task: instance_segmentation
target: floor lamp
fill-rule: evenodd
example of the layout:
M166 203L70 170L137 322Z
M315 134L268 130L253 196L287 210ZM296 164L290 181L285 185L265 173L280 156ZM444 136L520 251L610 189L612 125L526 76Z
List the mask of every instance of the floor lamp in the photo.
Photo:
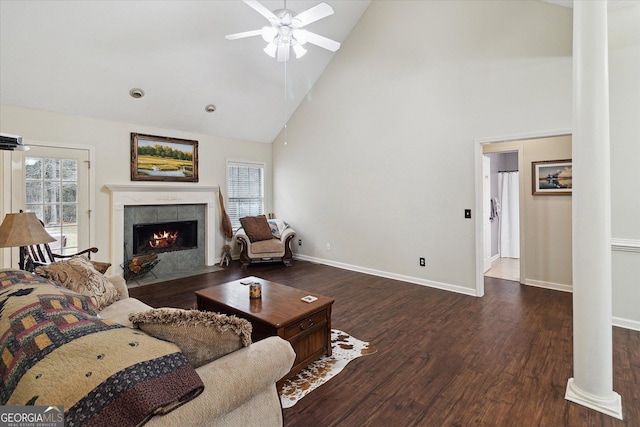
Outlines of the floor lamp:
M25 270L25 265L27 246L32 245L54 242L56 239L49 235L39 220L33 212L21 212L19 213L10 213L6 215L0 227L0 248L15 247L20 247L19 269Z

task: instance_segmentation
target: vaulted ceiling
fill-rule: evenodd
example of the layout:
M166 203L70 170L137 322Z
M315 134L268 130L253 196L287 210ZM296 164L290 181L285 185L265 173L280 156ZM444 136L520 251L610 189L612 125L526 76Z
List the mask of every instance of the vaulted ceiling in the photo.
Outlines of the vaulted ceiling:
M265 18L239 0L227 1L1 1L0 6L0 103L63 113L253 141L272 142L335 54L313 45L307 45L308 53L300 59L279 63L261 50L267 45L260 36L230 42L223 37L227 34L258 29L268 24ZM307 29L343 43L371 1L328 0L336 14L308 25ZM285 7L299 13L316 5L321 0L288 0ZM283 9L284 1L261 1L270 10ZM131 88L142 88L146 95L136 100L128 95ZM214 104L217 110L211 114L204 110L208 104Z

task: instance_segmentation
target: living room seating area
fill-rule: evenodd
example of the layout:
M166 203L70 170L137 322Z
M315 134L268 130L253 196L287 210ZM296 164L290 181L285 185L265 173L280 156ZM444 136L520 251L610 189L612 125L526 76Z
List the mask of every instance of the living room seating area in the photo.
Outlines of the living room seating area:
M282 414L276 383L292 366L295 354L288 342L274 336L251 344L251 324L244 319L194 310L154 309L129 295L125 280L120 276L102 276L85 258L78 257L51 265L52 272L39 267L39 273L51 277L64 277L66 286L38 275L20 270L7 270L0 272L3 331L2 405L64 405L66 421L81 426L84 422L104 425L145 425L274 426L282 425ZM78 293L67 288L77 279L85 281L89 277L89 283L74 283ZM55 270L75 260L64 273Z

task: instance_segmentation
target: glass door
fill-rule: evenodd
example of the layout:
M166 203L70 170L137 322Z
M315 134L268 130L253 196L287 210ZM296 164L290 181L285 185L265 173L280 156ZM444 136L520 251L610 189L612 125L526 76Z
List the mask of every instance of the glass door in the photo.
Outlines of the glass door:
M23 161L24 179L24 205L26 211L34 212L39 219L43 221L46 231L57 240L49 244L52 251L59 254L71 254L89 247L89 178L88 174L89 162L89 154L88 150L32 146L30 151L24 153Z

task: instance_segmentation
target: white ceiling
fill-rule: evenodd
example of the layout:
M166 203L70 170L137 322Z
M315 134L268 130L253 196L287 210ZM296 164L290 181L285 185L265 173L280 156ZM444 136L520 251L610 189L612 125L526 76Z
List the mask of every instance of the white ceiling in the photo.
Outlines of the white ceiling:
M262 142L272 142L335 54L313 45L307 45L308 53L299 60L292 59L286 64L287 96L285 100L285 65L261 52L266 44L260 36L227 42L224 35L260 28L267 24L267 20L240 0L226 1L16 1L0 0L0 103L163 128ZM370 0L328 0L336 14L309 25L307 29L340 42L344 41L369 5ZM288 0L287 8L299 13L317 4L321 0ZM281 1L261 1L270 10L281 9L285 3ZM135 100L129 96L129 89L142 88L147 95ZM204 112L206 104L216 104L217 112Z

